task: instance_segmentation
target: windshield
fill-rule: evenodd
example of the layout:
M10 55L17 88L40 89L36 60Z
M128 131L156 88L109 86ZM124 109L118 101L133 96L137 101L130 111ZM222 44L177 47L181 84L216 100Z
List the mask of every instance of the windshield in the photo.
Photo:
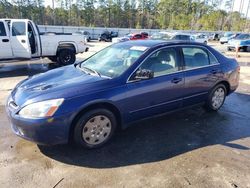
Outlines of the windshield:
M241 34L237 36L236 39L241 39L242 40L246 39L250 39L250 35L248 34Z
M119 43L114 45L113 45L106 48L92 56L88 59L80 64L79 67L82 69L86 70L90 70L95 73L98 73L99 76L104 76L112 78L119 76L129 68L147 49L147 47L143 46L134 46L130 44L124 44L126 43L121 44Z

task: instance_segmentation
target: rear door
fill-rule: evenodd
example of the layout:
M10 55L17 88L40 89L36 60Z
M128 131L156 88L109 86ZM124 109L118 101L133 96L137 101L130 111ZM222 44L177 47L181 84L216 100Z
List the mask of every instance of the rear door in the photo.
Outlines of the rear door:
M28 24L28 20L12 20L11 22L10 37L13 53L14 57L19 58L31 58L31 50L29 42Z
M185 88L184 92L185 96L183 100L184 106L191 105L197 103L203 102L206 98L209 91L210 91L217 81L222 75L221 67L214 55L210 52L204 47L192 46L183 46L182 49L184 63L185 81Z
M0 59L2 59L11 58L12 56L12 51L11 46L7 24L4 23L4 21L0 21Z

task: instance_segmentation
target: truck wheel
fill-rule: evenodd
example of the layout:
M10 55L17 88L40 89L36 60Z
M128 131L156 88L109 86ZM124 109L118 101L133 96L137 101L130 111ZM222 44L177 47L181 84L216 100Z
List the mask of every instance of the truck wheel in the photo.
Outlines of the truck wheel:
M74 63L76 59L76 56L73 50L69 49L63 49L59 51L57 55L57 62L61 65L69 65Z

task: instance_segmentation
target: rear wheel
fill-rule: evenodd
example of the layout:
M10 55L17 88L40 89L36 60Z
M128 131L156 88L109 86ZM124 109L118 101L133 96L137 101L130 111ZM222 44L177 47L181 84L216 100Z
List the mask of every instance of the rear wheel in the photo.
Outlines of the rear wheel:
M205 107L208 111L218 111L224 103L226 97L227 91L225 85L221 84L216 85L214 88L213 88L209 94L208 98L206 102Z
M76 56L73 50L69 49L63 49L59 51L57 55L57 62L61 65L69 65L74 63L76 59Z
M103 145L110 140L113 135L116 128L117 123L116 119L114 115L111 111L104 109L95 109L97 110L92 110L81 116L77 123L74 130L74 140L77 145L85 147L90 149L99 147Z
M248 48L249 47L245 46L243 48L242 46L243 52L248 52Z

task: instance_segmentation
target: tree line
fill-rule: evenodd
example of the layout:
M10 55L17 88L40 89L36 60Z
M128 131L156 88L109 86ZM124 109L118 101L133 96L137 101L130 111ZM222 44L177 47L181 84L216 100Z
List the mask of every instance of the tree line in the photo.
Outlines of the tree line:
M223 9L220 9L222 0L51 0L52 6L45 7L44 0L0 0L0 18L27 18L32 20L41 25L63 25L97 27L139 28L158 29L191 30L205 30L216 31L220 30L229 31L250 31L250 21L247 17L248 12L245 14L242 13L243 7L247 6L248 11L250 8L250 0L245 1L240 0L240 10L238 11L233 11L234 4L239 2L239 0L225 0L225 4Z

